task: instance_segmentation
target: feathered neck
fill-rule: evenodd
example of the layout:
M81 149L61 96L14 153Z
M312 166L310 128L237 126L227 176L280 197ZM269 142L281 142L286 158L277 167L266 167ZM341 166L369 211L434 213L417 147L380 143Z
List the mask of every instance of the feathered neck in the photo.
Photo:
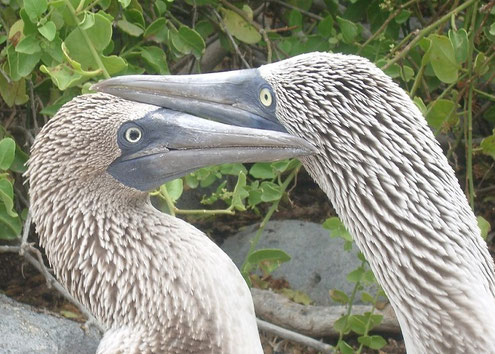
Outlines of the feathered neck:
M91 155L91 148L80 152L73 158L67 151L67 144L58 137L68 135L59 131L56 122L48 126L39 134L31 152L28 173L30 185L31 211L38 235L57 277L72 295L91 311L108 329L99 347L99 353L130 352L149 353L166 352L230 353L242 348L240 353L260 353L261 349L250 292L244 280L230 258L204 234L186 222L159 212L151 206L148 195L124 186L114 179L102 168L90 169L101 162ZM86 165L91 159L95 160L94 164Z
M403 90L371 63L360 57L321 53L314 53L260 68L261 73L275 89L278 102L277 115L290 132L312 142L320 151L316 156L303 158L304 165L328 196L344 223L367 258L380 284L387 294L399 319L409 353L482 352L495 352L495 285L493 261L482 238L474 215L469 206L452 169L421 114Z

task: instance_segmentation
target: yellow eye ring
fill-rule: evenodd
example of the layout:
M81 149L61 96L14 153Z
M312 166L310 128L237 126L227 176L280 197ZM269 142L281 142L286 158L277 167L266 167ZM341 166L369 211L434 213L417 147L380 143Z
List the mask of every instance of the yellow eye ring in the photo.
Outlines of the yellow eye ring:
M264 106L268 107L272 104L273 100L271 91L267 88L262 88L260 91L259 98L261 102Z
M136 143L141 140L142 134L142 133L140 129L135 127L130 127L132 128L128 128L125 132L125 139L130 143Z

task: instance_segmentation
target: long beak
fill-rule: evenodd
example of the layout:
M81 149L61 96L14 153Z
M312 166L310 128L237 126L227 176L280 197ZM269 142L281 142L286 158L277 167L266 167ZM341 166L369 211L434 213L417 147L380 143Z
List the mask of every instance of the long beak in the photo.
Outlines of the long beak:
M159 76L147 75L138 75L124 76L112 78L93 85L92 89L104 92L130 100L156 105L192 114L196 116L214 120L227 124L269 130L286 132L285 128L279 123L275 115L276 98L269 84L261 76L258 69L249 69L236 71L196 75ZM262 104L259 99L263 89L272 94L270 105Z
M290 157L307 155L313 153L313 147L301 139L282 132L255 129L228 125L196 117L185 113L159 108L138 120L126 123L119 129L118 140L122 153L107 169L112 176L126 185L144 191L153 189L168 181L205 166L223 163L266 161L278 160ZM132 143L125 139L132 130L141 137Z

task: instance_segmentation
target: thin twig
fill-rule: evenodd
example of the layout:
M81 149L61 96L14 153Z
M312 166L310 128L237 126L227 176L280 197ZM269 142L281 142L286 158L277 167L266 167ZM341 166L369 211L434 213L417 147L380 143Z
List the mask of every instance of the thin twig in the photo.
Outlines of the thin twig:
M261 319L257 319L258 328L263 331L268 332L277 336L303 345L309 347L313 348L324 353L333 353L335 352L334 348L330 345L319 341L310 337L286 329L262 320Z

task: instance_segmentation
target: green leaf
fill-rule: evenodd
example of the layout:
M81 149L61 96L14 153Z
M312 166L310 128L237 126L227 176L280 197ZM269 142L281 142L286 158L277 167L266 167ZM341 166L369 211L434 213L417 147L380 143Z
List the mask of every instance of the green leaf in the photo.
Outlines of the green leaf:
M262 202L261 198L262 192L259 188L259 182L258 180L251 183L249 191L248 202L249 207L253 207Z
M204 38L202 39L206 39L215 32L215 29L213 25L210 21L206 20L201 20L196 23L195 30Z
M260 34L257 29L247 22L238 14L230 10L221 7L221 11L223 15L223 21L227 30L235 37L241 41L248 44L254 44L259 42L262 38Z
M280 249L261 249L255 251L248 256L247 260L249 263L256 264L267 261L274 262L278 262L279 264L284 263L290 261L291 257L287 253Z
M166 42L168 38L167 20L165 18L161 17L156 20L147 27L144 33L144 38L149 39L159 43Z
M197 188L199 185L199 181L195 174L190 174L184 177L187 186L193 189Z
M401 69L399 65L395 63L391 65L386 69L384 71L385 73L392 78L396 78L400 76Z
M481 141L480 146L482 150L482 154L483 153L490 156L494 159L495 159L495 130L493 130L493 134L492 135L485 138Z
M387 343L384 338L378 335L374 335L370 336L362 336L358 337L358 342L372 349L377 350L381 349L381 348L387 344Z
M16 146L15 142L12 138L6 137L8 138L3 138L0 142L0 169L4 171L9 169L14 159Z
M29 96L26 93L26 83L25 79L21 79L17 81L13 81L9 82L6 80L5 76L0 74L0 95L8 106L11 107L15 104L17 105L21 105L25 103L29 100Z
M481 76L487 73L489 69L489 65L485 65L487 60L486 56L483 52L479 52L481 53L478 53L475 59L474 66L474 72L479 75Z
M141 56L153 69L157 73L162 75L169 74L169 71L166 59L166 55L160 47L154 46L147 46L141 48Z
M337 16L337 21L341 30L342 35L344 42L349 44L354 42L355 41L358 34L358 26L354 23L348 20L341 17Z
M227 175L238 176L241 172L245 174L247 173L247 171L243 164L237 163L230 163L226 164L221 164L219 170L222 175Z
M348 304L349 302L349 297L342 291L336 289L332 289L334 290L329 291L330 297L331 297L333 301L343 304Z
M288 169L292 169L298 166L299 164L298 160L293 159L288 159L284 160L278 161L270 163L272 167L272 171L274 170L279 174L284 172Z
M334 30L333 28L334 22L333 17L330 15L328 15L319 22L318 27L318 32L324 37L331 37Z
M418 43L419 45L423 50L425 52L421 59L421 64L425 66L430 62L431 52L432 45L432 41L428 38L423 37Z
M182 179L179 178L168 182L161 186L160 189L161 190L165 189L169 196L171 198L174 203L180 198L183 192L183 183Z
M249 174L255 178L260 179L272 179L276 177L276 175L273 170L271 163L256 163L254 164L253 164L249 171Z
M278 200L282 197L283 193L280 186L274 183L265 181L261 183L260 188L262 191L261 200L264 202L270 202Z
M232 204L236 210L245 211L246 209L243 202L245 198L249 197L249 193L246 189L246 177L245 173L241 171L239 174L237 182L233 192L231 205Z
M47 9L47 1L45 0L24 0L24 8L29 17L34 21L34 20L42 15Z
M410 67L406 65L401 66L401 70L400 75L404 82L408 82L414 78L414 70Z
M295 30L296 31L301 31L302 29L302 15L299 11L295 10L291 10L289 14L289 27L296 27Z
M348 344L345 341L341 340L340 342L339 340L338 347L339 349L342 354L354 354L354 349Z
M75 28L65 39L64 43L71 58L81 64L84 70L95 70L100 69L83 35L80 28ZM110 20L101 14L99 13L94 15L94 25L88 29L84 30L90 39L92 45L97 53L101 56L103 50L110 44L112 33L112 24Z
M491 229L491 225L490 224L486 219L481 216L477 216L477 222L480 229L482 238L486 240L487 236Z
M26 164L28 160L29 156L16 145L15 154L14 159L9 169L14 172L19 173L24 173L27 169Z
M80 29L85 30L89 29L94 26L95 22L95 14L91 12L84 12L84 16L82 21L80 22L79 27Z
M21 40L15 48L16 52L20 53L29 54L29 55L37 53L41 51L41 49L39 44L39 40L33 33L32 35L26 36Z
M368 293L363 291L361 294L361 299L363 303L367 303L374 304L375 302L375 300L373 296Z
M186 26L181 26L178 32L172 32L172 42L175 48L180 52L184 54L192 53L198 58L204 53L205 47L205 43L201 35L194 30Z
M372 271L368 269L369 270L366 270L363 276L362 280L364 283L371 284L376 284L377 282L375 277Z
M83 75L82 72L75 69L69 65L65 63L58 65L54 67L47 67L44 65L40 65L40 71L49 75L54 84L62 91L82 83L87 80L91 77L91 75ZM99 71L95 71L92 76L98 76L101 73Z
M412 13L411 11L403 9L394 19L397 24L402 24L406 22L409 18Z
M349 318L349 324L352 331L360 335L363 335L366 331L366 322L365 318L362 318L365 316L357 315L351 315Z
M282 288L280 293L294 302L304 305L309 305L313 302L309 295L301 291L286 288Z
M38 28L39 33L49 41L51 42L55 37L56 33L56 26L54 22L52 21L48 21L42 26Z
M358 267L358 268L352 271L348 274L346 278L349 282L356 283L362 280L362 279L364 275L365 271L363 268L364 267Z
M124 15L125 19L131 23L133 23L137 26L144 29L146 25L143 14L142 10L141 10L137 8L133 9L129 8L124 13Z
M431 104L430 105L429 110L426 117L428 124L433 128L437 130L441 128L444 122L446 122L455 112L456 107L456 103L453 101L445 99L438 99Z
M136 37L138 37L143 34L144 30L140 27L134 24L129 22L126 20L120 20L118 21L117 22L117 27L123 31L131 36Z
M337 217L333 217L329 218L324 222L322 226L330 232L330 237L334 238L338 237L346 241L348 241L352 242L352 238L351 234L347 231L341 220Z
M494 36L495 36L495 22L490 25L489 33Z
M124 59L120 57L115 55L110 55L112 56L101 56L101 60L104 66L107 70L110 75L114 75L123 71L128 66L125 60ZM165 69L169 69L166 66Z
M30 75L33 70L39 62L41 55L41 51L30 55L16 52L13 46L9 46L7 49L7 57L9 65L10 71L10 76L13 81L17 81L24 77Z
M349 332L350 328L349 330L348 320L349 316L345 315L341 317L336 321L335 321L333 326L336 330L337 331L345 334ZM340 303L346 304L349 302L343 302L337 301Z
M449 30L448 35L451 42L454 50L457 63L462 64L467 60L468 52L468 35L465 29L461 29L457 31Z
M19 216L13 217L8 213L6 208L4 204L0 202L0 239L10 240L12 239L16 239L20 233L22 229L22 224Z
M423 101L421 97L417 96L415 96L413 100L413 101L419 109L423 115L424 116L425 116L427 112L427 108Z
M156 9L159 14L159 15L163 15L167 10L167 5L164 1L160 0L156 0L154 5Z
M6 178L1 178L0 181L0 201L2 201L5 207L5 210L10 217L14 218L18 216L18 215L13 208L14 208L13 199L13 187L11 182Z
M124 9L128 7L131 2L131 0L118 0L118 1Z
M36 24L37 20L35 19L31 20L30 16L27 13L23 7L19 12L19 14L22 20L21 19L22 25L22 34L26 36L37 33L37 26ZM10 36L9 34L9 38L12 38L11 34ZM11 30L12 32L12 27Z
M456 57L452 43L449 38L443 35L437 35L436 34L428 36L432 43L430 56L430 60L434 72L438 79L446 83L453 83L457 81L458 77L458 72L459 66L457 62Z

